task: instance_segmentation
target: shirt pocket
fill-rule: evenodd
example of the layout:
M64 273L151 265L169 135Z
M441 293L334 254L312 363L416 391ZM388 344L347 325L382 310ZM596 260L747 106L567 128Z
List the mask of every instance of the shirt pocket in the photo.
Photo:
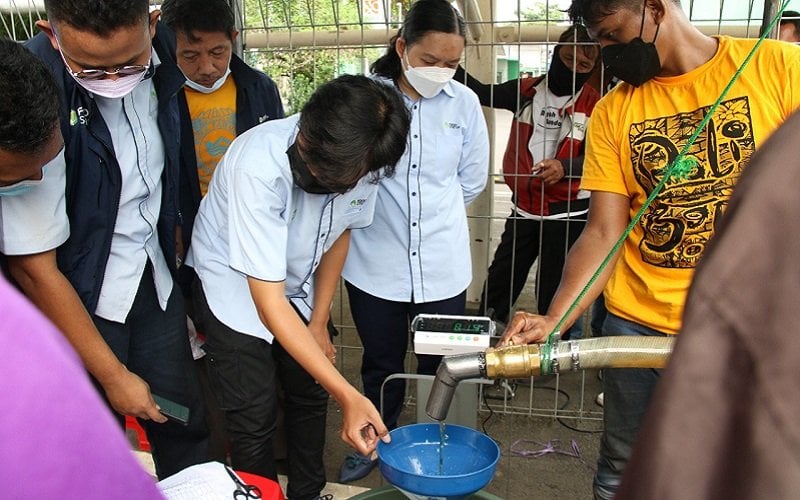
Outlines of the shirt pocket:
M439 133L436 138L435 148L436 166L444 168L451 168L455 171L460 163L463 146L463 136L460 129L449 130Z

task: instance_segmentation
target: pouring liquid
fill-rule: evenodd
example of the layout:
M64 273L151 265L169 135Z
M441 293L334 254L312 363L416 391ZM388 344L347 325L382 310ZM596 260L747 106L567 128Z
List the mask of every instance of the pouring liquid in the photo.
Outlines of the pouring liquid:
M440 439L438 449L439 458L438 467L438 472L439 476L444 474L444 448L446 445L446 441L448 437L446 433L446 425L444 421L439 421L439 427Z

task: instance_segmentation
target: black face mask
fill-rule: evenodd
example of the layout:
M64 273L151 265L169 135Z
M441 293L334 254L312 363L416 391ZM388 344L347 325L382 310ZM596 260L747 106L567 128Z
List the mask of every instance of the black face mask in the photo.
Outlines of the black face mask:
M655 43L660 25L657 26L653 42L644 42L641 37L643 30L646 9L643 9L642 22L640 30L640 35L628 43L610 45L602 49L602 56L604 64L614 76L636 87L640 86L659 74L661 70L661 65Z
M574 72L574 89L573 86L573 68L566 66L559 56L560 46L557 46L554 52L550 67L547 74L547 85L549 90L557 96L565 96L573 94L573 90L576 92L580 90L591 74Z
M286 151L289 160L294 182L299 187L308 193L315 194L331 194L335 191L321 184L309 169L306 163L302 158L297 149L295 142Z

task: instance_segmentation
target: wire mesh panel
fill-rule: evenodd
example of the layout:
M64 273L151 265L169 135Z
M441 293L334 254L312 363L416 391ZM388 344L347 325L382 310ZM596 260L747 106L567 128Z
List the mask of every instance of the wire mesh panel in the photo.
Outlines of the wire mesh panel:
M371 64L386 51L388 41L397 34L410 0L232 0L241 27L242 55L247 63L267 73L278 84L287 114L298 112L317 86L341 74L369 74ZM468 209L472 234L473 280L468 296L468 306L474 314L487 315L504 324L515 310L537 311L541 304L543 273L540 256L554 247L563 259L570 245L569 230L553 245L543 229L545 223L581 226L586 220L586 211L554 220L532 217L529 210L521 213L514 195L524 178L519 174L503 175L503 157L512 132L513 110L485 108L493 150L488 190ZM462 67L489 87L490 100L493 105L503 83L546 74L558 39L569 25L565 12L570 0L454 0L467 22L469 47ZM546 417L566 429L590 434L601 430L602 409L595 400L602 387L596 370L522 380L507 380L480 386L476 410L484 427L499 421L504 427L505 449L511 460L523 460L540 450L520 449L520 435L513 432L522 417ZM773 0L683 0L683 11L704 33L751 37L759 36L782 4ZM334 320L341 333L337 340L339 368L353 384L359 385L361 345L350 316L346 293L341 286L334 305ZM35 21L45 17L43 0L0 0L0 33L12 39L24 40L36 35ZM516 278L486 276L504 232L509 239L508 274ZM582 336L592 336L598 312L586 311L578 322ZM498 282L504 290L498 306L491 306L484 293ZM425 403L416 400L414 391L407 391L407 418L412 419L417 405ZM600 68L595 76L600 94L607 90L608 77ZM414 356L407 356L406 373L415 372ZM800 11L800 0L791 0L787 8ZM504 470L511 479L513 467L507 464ZM515 111L523 104L521 97L516 102ZM530 239L523 245L519 244L523 236ZM152 8L158 8L159 2L151 2Z

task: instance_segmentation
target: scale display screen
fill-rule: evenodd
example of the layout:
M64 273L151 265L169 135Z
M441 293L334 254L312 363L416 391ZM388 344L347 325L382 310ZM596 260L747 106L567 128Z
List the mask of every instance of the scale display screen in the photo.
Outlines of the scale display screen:
M492 335L494 332L494 325L490 318L486 317L464 316L430 315L421 314L416 317L412 323L412 331L417 332L452 333L469 334L487 334Z

